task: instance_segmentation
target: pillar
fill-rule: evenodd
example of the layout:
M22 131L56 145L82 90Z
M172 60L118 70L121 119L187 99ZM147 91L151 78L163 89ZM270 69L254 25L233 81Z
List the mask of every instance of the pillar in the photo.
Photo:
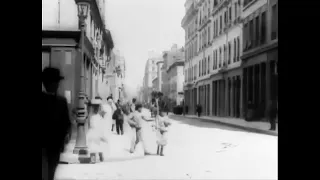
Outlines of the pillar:
M240 109L241 105L241 79L240 75L238 76L236 76L235 80L236 96L236 106L235 113L237 118L239 118L241 114L241 107Z
M211 96L212 98L211 84L210 83L206 86L208 86L208 114L209 116L212 115L212 107L211 109L212 105L212 100Z
M244 82L243 84L244 79L244 75L243 73L240 77L239 87L240 93L240 104L239 102L240 108L239 106L240 112L240 118L243 118L244 117L243 110L243 103L244 95L243 97L244 92L243 94L244 90L243 91L244 87Z
M252 97L253 101L252 101L254 105L255 108L256 105L256 94L255 90L256 78L256 72L255 74L256 70L256 66L254 66L256 65L252 66Z
M229 116L229 97L230 99L229 94L229 78L227 78L224 80L225 84L225 101L224 101L225 103L225 107L224 112L225 110L224 114L225 116Z
M235 100L235 95L234 97L235 93L235 89L233 88L235 88L234 84L235 80L234 82L234 78L233 76L230 80L230 87L231 85L230 89L231 93L230 91L230 116L233 117L235 116L234 109L236 107Z
M217 105L217 110L216 108L217 112L216 115L219 116L221 115L220 110L220 100L221 100L220 96L221 98L220 93L220 80L218 80L217 82L216 80L217 86L217 101L216 99Z
M268 107L268 103L271 99L271 90L270 92L271 87L271 83L270 74L271 76L270 67L270 63L269 59L267 59L266 68L266 103L265 101L266 105L265 107Z

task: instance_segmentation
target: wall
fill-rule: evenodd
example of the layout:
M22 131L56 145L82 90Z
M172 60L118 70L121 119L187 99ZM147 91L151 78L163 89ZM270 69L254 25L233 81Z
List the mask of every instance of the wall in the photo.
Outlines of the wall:
M42 0L42 30L78 30L78 17L77 6L74 0Z

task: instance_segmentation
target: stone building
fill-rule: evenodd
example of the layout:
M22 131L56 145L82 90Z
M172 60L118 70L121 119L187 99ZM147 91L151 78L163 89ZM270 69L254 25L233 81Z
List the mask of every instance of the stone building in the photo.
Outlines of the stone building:
M102 93L106 96L112 95L115 101L119 99L123 100L124 98L125 100L125 91L124 87L125 77L126 68L125 64L125 59L124 57L120 55L120 51L119 50L115 50L111 52L111 57L109 62L107 62L106 67L107 71L105 75L106 81L106 91Z
M202 107L204 115L213 116L223 116L240 117L241 91L241 80L242 72L240 67L241 63L240 57L242 53L241 48L242 37L241 10L241 0L203 0L190 2L190 0L186 4L187 13L182 21L182 26L186 31L186 59L185 72L187 77L185 80L185 90L186 104L189 108L189 113L195 113L195 105L199 103Z
M267 102L271 99L277 99L277 61L278 57L277 44L277 7L277 0L187 0L185 6L186 10L186 14L182 21L182 26L185 30L186 34L185 49L186 47L185 78L185 85L184 85L186 104L189 108L189 113L195 114L195 104L201 104L203 110L203 114L209 116L218 116L238 118L246 118L249 107L254 110L257 118L263 118Z
M242 13L243 23L243 54L242 58L243 76L243 109L245 117L250 107L254 112L256 120L265 117L265 112L268 101L278 99L278 90L277 86L278 78L277 72L278 52L278 0L260 0L256 1L250 0L244 0L243 15Z
M80 28L77 6L75 0L42 0L42 69L46 67L55 67L60 69L62 74L65 78L65 80L61 82L61 86L59 89L59 94L67 97L71 110L77 103L79 92L82 91L92 98L100 94L103 90L102 86L105 82L103 76L106 71L104 65L110 58L110 53L113 47L113 43L110 31L105 28L105 21L104 14L105 0L94 0L90 1L90 8L88 11L88 16L85 21L86 23L84 38L83 37L84 46L80 47L82 38ZM83 47L83 58L81 51Z
M183 99L183 91L184 73L183 68L184 70L184 63L185 59L184 48L182 48L178 49L177 44L173 45L170 51L166 51L163 56L164 64L165 70L166 68L167 78L166 80L168 84L168 91L164 93L169 99L173 101L173 102L172 106L176 105L180 105Z
M151 94L153 87L153 83L152 83L155 78L156 78L158 73L157 72L158 67L157 66L157 62L162 60L158 57L154 56L150 56L146 63L145 67L145 71L143 81L143 99L142 97L143 102L151 102Z

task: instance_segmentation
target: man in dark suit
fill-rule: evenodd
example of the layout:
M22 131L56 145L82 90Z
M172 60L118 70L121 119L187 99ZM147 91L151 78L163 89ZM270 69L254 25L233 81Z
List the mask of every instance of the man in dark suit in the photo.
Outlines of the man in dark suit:
M274 131L276 130L276 126L277 110L277 105L275 100L269 100L268 102L267 111L266 109L267 117L269 119L270 125L270 129L268 130Z
M64 151L64 147L68 140L69 135L71 127L71 123L68 108L67 101L65 98L57 95L60 81L64 78L60 74L60 70L53 68L45 68L42 73L42 82L44 86L46 91L42 93L42 101L41 105L42 111L41 127L42 131L41 138L42 136L42 167L43 165L42 179L54 180L54 177L56 168L59 162L60 153ZM46 166L46 168L43 167Z

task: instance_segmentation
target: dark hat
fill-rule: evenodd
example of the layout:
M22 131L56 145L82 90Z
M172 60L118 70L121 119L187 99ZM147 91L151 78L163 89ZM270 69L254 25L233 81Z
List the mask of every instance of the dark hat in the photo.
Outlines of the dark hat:
M65 78L60 75L60 70L56 68L48 67L46 67L42 72L42 82L57 82L63 79Z

